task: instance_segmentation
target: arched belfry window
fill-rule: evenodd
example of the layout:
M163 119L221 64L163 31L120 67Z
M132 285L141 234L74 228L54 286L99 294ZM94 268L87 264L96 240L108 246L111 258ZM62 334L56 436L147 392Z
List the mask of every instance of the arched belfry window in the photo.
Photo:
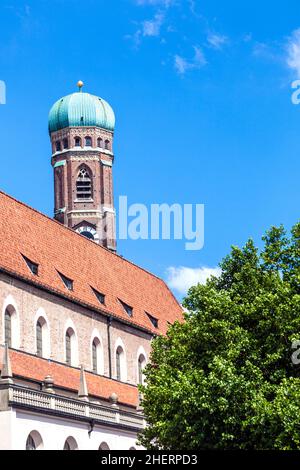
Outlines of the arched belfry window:
M103 148L103 139L102 138L98 138L97 141L97 147L99 148Z
M78 174L76 185L77 199L91 199L92 197L92 183L90 175L87 169L85 168L81 168Z
M92 138L88 136L86 137L85 138L85 146L87 147L91 147L92 145Z
M81 147L81 138L79 137L75 137L75 147Z
M109 140L105 140L105 148L106 150L110 150L110 141Z

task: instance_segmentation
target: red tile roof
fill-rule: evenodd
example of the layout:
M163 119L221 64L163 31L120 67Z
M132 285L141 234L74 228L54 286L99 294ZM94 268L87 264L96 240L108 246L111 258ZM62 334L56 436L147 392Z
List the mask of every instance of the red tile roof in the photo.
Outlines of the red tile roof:
M171 292L162 280L125 259L68 228L0 191L0 238L1 242L0 259L0 268L21 277L25 280L64 296L72 300L86 305L92 308L114 316L155 333L166 333L168 322L172 323L177 319L182 319L182 309ZM27 265L22 255L39 264L38 276L32 274ZM69 291L65 286L58 272L74 281L73 291ZM91 287L105 294L105 306L100 304ZM118 298L133 308L133 317L129 317ZM154 328L146 312L158 319L158 328Z
M12 368L13 376L18 376L24 378L42 382L47 375L51 375L54 380L54 386L61 387L73 391L78 392L79 388L80 374L80 370L59 363L53 362L49 360L36 357L29 354L13 350L9 350L9 355ZM86 372L86 379L89 394L99 398L109 399L110 395L115 392L118 396L119 403L136 407L138 404L138 391L137 387L123 383L101 376Z

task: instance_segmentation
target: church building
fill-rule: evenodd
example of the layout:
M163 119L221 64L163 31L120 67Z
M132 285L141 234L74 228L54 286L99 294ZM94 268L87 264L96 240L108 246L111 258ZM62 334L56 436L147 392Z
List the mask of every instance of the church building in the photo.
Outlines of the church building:
M54 220L8 195L0 192L0 395L0 449L29 450L121 450L138 449L137 434L146 424L140 402L138 384L143 383L143 369L149 360L152 339L157 335L165 334L169 325L182 318L182 309L164 281L117 254L112 175L114 159L113 147L115 116L109 104L101 98L82 91L83 82L78 82L79 91L58 100L50 110L49 123L54 179Z

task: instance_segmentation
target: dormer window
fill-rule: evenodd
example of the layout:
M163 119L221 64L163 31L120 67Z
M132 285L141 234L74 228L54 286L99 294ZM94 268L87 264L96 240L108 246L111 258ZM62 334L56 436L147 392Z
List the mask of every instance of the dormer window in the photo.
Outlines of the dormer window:
M92 287L92 289L99 302L104 305L105 303L105 295L101 293Z
M155 328L158 328L158 319L149 314L150 313L145 312L150 320L152 324Z
M86 137L85 138L85 146L87 147L91 147L92 145L92 138L88 136Z
M28 258L26 256L22 255L22 256L26 263L32 274L37 275L38 275L38 269L39 265L36 263L32 261Z
M68 290L73 291L73 280L72 280L64 275L58 271L58 273L62 280L65 286Z
M128 314L129 317L132 317L133 315L133 308L119 299L119 300L127 314Z

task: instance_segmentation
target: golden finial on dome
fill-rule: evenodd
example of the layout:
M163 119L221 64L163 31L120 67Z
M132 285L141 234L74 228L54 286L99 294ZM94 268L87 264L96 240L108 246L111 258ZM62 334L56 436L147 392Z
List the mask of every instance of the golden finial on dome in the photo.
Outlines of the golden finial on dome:
M79 91L82 91L82 88L84 85L83 81L79 80L77 84L77 85L79 89Z

